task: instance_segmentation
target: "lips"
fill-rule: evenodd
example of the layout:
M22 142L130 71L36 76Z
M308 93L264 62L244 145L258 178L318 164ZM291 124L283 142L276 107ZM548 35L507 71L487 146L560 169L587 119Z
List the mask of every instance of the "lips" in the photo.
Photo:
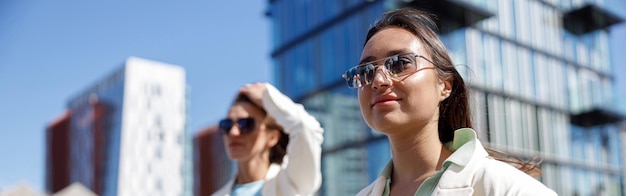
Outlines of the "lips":
M229 147L233 147L242 146L243 144L243 143L235 141L233 141L229 143Z
M373 107L377 105L391 101L398 101L402 100L397 97L392 95L386 94L387 95L383 95L376 97L375 98L372 102L371 107Z

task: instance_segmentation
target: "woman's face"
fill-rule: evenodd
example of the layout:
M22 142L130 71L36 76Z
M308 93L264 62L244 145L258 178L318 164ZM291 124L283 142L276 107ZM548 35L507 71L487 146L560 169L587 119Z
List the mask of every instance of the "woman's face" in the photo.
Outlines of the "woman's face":
M233 125L228 134L223 134L224 143L230 159L238 161L244 161L256 158L264 158L264 152L268 152L277 142L275 131L268 131L262 123L265 116L262 110L250 103L244 102L238 102L232 105L226 117L234 122L240 119L249 118L254 119L254 131L247 133L242 133L240 127L237 125Z
M363 117L369 126L376 130L386 134L391 134L417 130L431 123L437 126L439 102L446 98L450 90L450 83L438 79L435 69L424 69L400 78L393 78L385 72L383 66L379 66L376 70L373 82L358 89L358 96ZM431 59L430 54L426 53L424 46L415 35L406 30L395 27L390 27L380 31L371 37L366 44L362 52L360 64L379 60L396 54L413 53L422 55L426 58ZM416 58L416 63L421 64L425 67L435 67L424 59Z

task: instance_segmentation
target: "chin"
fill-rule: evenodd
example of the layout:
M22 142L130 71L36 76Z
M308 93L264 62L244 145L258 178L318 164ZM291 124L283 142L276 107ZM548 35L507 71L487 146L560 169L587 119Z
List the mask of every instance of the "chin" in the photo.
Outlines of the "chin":
M242 157L238 157L236 156L234 157L228 157L233 161L237 161L238 162L244 159Z
M227 154L229 158L229 159L234 160L240 160L243 156L239 153L235 153L227 152Z
M397 116L389 115L384 115L386 116L375 118L373 118L371 123L368 123L372 129L382 133L392 132L398 128L396 127L402 127L408 123L411 123L404 120L406 118L401 118Z

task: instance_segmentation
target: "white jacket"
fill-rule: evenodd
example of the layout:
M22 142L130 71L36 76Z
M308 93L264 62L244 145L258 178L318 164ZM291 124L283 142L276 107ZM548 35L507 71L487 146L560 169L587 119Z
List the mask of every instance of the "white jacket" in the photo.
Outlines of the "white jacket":
M289 136L289 142L287 146L287 154L284 159L282 165L275 164L271 164L265 177L265 183L261 191L262 195L267 195L278 196L283 195L287 196L298 195L313 195L319 188L321 184L321 145L323 141L323 129L315 118L307 113L302 105L295 103L289 98L283 94L270 84L265 84L267 89L262 98L263 106L268 113L276 119L277 123L283 126L284 130ZM218 196L229 195L233 186L235 178L232 178L221 188L213 194Z
M508 195L557 195L554 191L548 188L539 181L508 164L494 159L490 157L480 142L476 137L476 133L471 129L466 128L455 131L455 135L453 143L453 154L444 162L450 162L448 168L442 174L434 188L432 195L491 195L495 196ZM357 195L365 195L378 196L383 195L387 181L393 166L391 160L385 170L373 183L360 191ZM458 135L464 135L461 140L466 141L459 141Z

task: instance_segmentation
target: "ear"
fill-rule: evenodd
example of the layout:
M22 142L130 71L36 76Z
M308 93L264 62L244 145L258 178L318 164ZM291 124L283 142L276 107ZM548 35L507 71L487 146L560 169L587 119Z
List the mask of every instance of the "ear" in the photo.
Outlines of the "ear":
M440 90L440 102L444 100L450 96L452 88L453 80L453 79L454 78L450 77L440 82L439 86Z
M275 146L278 142L281 136L280 131L275 129L267 129L267 139L268 137L267 144L266 142L268 148L271 148Z

